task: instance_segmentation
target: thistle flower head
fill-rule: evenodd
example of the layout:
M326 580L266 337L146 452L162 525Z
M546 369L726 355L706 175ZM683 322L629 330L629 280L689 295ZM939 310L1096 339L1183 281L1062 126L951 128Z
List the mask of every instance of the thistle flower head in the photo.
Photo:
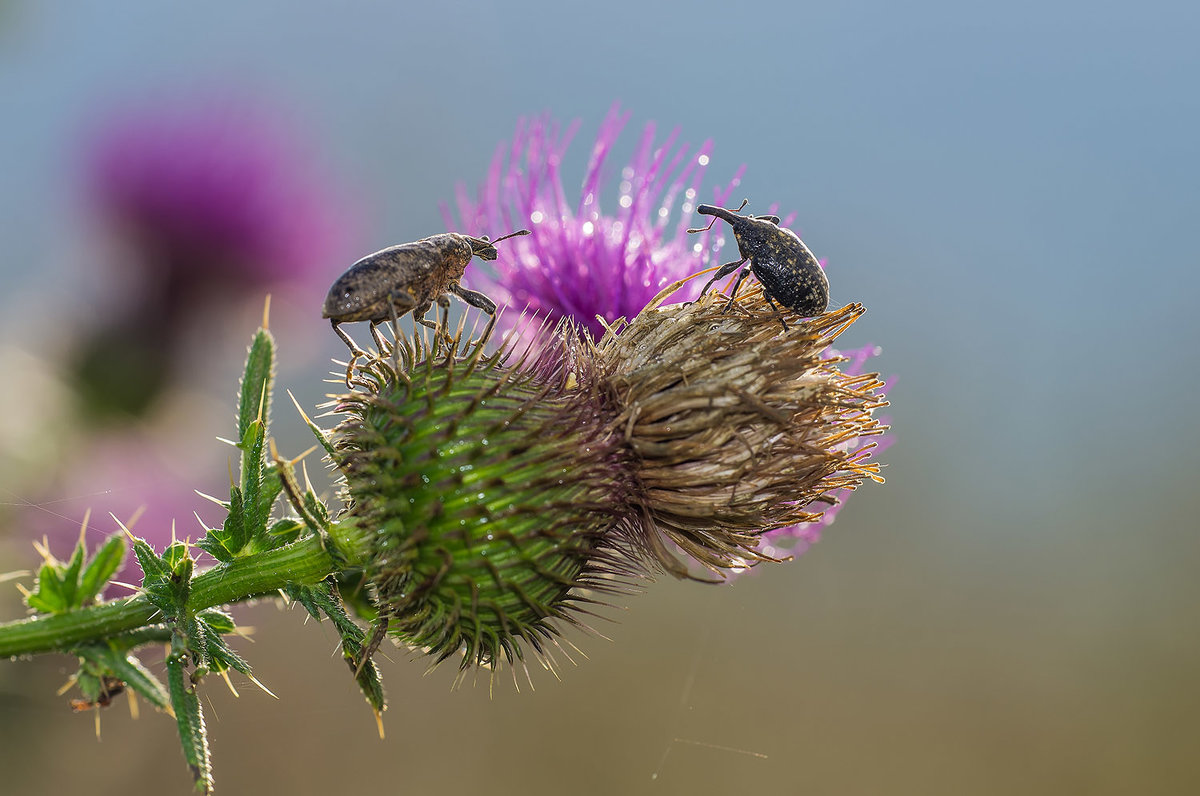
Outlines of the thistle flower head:
M777 317L758 288L748 291L732 313L710 295L691 305L648 306L623 328L613 328L595 345L568 322L560 323L534 364L508 347L484 357L481 341L460 351L402 337L395 353L356 363L352 382L360 389L334 399L334 410L345 417L332 434L332 455L345 480L349 520L372 533L373 550L366 574L382 617L399 640L441 660L462 651L462 667L524 661L527 649L545 658L563 623L572 623L591 593L620 591L651 569L691 578L694 563L719 577L773 557L761 548L765 535L794 524L817 521L836 493L880 477L865 440L884 431L872 413L884 403L875 374L849 376L838 369L841 359L822 355L832 341L864 312L852 304L779 333Z
M463 666L523 662L527 648L548 661L561 623L576 623L584 592L620 590L620 576L634 574L632 560L617 553L621 537L614 530L625 522L631 486L622 460L627 453L596 395L596 382L560 368L528 366L524 358L514 362L511 348L483 358L481 344L464 354L456 348L435 352L420 342L402 338L395 366L385 357L361 365L356 372L361 391L339 397L335 407L345 418L333 432L334 458L344 477L351 516L374 532L374 551L367 572L381 613L396 638L441 660L461 650ZM583 345L574 331L558 336L568 347ZM587 362L573 355L562 362Z
M578 201L569 197L563 187L560 165L579 124L573 124L564 132L546 117L520 122L511 145L499 147L475 201L460 186L458 196L459 225L446 212L448 224L469 234L493 234L528 226L533 235L508 242L485 291L496 300L555 321L568 316L598 340L605 330L596 315L610 322L635 316L663 287L708 264L726 242L718 230L695 237L686 234L713 148L709 140L693 151L687 144L678 145L678 130L657 143L655 125L646 125L631 162L621 168L614 199L603 197L609 189L608 157L630 115L614 107L605 118L593 147ZM726 202L740 178L740 170L728 187L713 194L717 204ZM479 283L489 281L480 268Z
M647 308L624 328L611 330L597 346L619 411L615 420L635 457L644 547L656 562L678 576L687 573L672 548L718 575L773 557L761 547L765 536L782 529L819 521L839 490L852 490L865 480L879 480L879 464L869 461L874 437L886 430L872 415L884 403L876 374L848 375L837 368L842 358L824 355L831 342L865 312L857 303L804 322L780 335L775 312L756 285L738 300L735 311L726 312L724 299L708 295L696 303Z

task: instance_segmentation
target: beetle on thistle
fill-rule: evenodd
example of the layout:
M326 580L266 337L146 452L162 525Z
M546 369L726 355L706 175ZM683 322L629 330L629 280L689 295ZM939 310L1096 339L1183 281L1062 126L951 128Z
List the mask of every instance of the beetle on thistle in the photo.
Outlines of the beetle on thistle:
M779 217L772 215L755 216L739 214L749 201L745 199L736 211L704 204L697 206L696 213L714 216L708 227L686 230L690 233L708 231L719 217L731 225L742 259L721 265L700 293L701 297L717 281L750 262L739 274L726 307L731 307L742 281L752 272L762 284L764 297L777 310L776 301L804 318L819 315L827 309L829 297L829 285L823 269L813 254L795 233L781 226ZM786 332L788 327L781 314L780 319Z
M530 234L528 230L520 230L492 241L486 236L474 237L456 233L443 233L412 242L389 247L360 259L334 282L324 302L322 317L330 319L332 328L347 345L353 355L348 372L348 381L354 360L363 353L339 326L344 322L368 321L377 345L384 347L377 330L378 325L390 320L394 321L411 311L417 323L436 329L440 326L424 317L435 302L443 309L443 325L448 311L450 293L493 317L497 306L484 294L463 287L460 283L466 268L474 255L493 262L499 256L494 243L511 237Z

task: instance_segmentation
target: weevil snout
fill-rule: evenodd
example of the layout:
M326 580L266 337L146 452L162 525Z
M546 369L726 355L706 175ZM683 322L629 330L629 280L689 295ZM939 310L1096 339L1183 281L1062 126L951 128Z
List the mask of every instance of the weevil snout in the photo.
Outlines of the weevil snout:
M485 236L480 238L469 238L472 249L474 255L479 257L484 260L491 261L498 259L498 252L494 245Z
M487 261L495 261L498 257L498 252L494 244L501 241L509 238L531 234L529 230L518 230L518 231L505 235L493 241L486 236L482 236L478 238L468 237L472 247L473 254Z

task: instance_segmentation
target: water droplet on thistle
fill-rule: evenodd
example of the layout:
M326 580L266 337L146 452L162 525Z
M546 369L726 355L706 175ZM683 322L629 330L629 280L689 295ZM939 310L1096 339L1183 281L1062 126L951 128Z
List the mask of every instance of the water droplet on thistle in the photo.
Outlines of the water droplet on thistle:
M620 206L624 208L629 208L632 204L632 197L627 194L620 196L619 201Z
M539 224L544 220L545 216L542 211L538 210L534 210L530 215L530 219L531 223L535 224Z
M490 533L489 533L485 535L485 539L488 541L494 541L494 534Z
M489 444L489 440L485 438L484 438L480 440L480 444L484 446L486 446ZM505 425L507 426L510 422L506 420L504 424Z
M480 492L478 493L477 494L477 499L482 500L486 497L484 492Z
M709 156L705 154L701 154L697 159L698 164L701 166L705 166L709 164L710 160Z
M428 484L431 482L429 477L427 475L423 474L421 476L422 481L426 484Z
M594 230L594 225L592 221L586 221L582 226L582 231L585 236L589 236L593 234Z

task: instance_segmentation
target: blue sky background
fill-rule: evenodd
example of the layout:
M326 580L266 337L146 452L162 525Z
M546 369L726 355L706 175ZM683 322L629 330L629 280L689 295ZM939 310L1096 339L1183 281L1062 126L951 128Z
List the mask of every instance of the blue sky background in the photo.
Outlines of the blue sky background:
M739 194L798 213L795 227L829 267L834 302L862 301L869 310L850 342L882 344L881 370L899 375L891 409L898 444L886 454L888 485L858 494L825 541L798 562L721 591L665 582L629 604L607 642L588 641L590 660L530 697L450 694L401 653L386 674L395 705L383 744L320 638L313 663L284 704L229 704L217 730L217 782L244 793L265 773L239 749L234 722L266 722L281 744L345 742L348 758L397 784L440 782L451 793L486 783L493 792L553 792L559 771L575 792L703 792L706 782L846 793L1185 792L1200 781L1200 767L1186 756L1199 740L1197 533L1200 421L1196 421L1200 206L1200 9L1188 3L630 3L353 3L343 4L9 3L0 4L0 273L11 311L45 301L44 324L84 263L72 181L81 131L110 106L175 92L234 86L284 107L354 195L362 214L361 254L443 229L438 207L459 180L473 186L520 117L542 112L584 122L565 166L568 195L579 184L592 136L614 100L634 113L612 164L630 152L645 121L717 144L706 186L748 166ZM145 716L134 726L112 709L103 749L90 742L91 721L45 718L45 738L0 744L0 757L66 748L84 756L163 743L164 781L186 790L165 717ZM261 608L259 649L278 673L298 666L276 639L291 631L304 644L298 616ZM0 688L26 692L33 668L4 668ZM676 743L683 737L768 754L767 760ZM556 761L529 772L516 764L523 755ZM332 334L313 362L339 352ZM13 756L0 770L35 771ZM324 387L294 388L313 403ZM348 263L329 263L331 281Z

